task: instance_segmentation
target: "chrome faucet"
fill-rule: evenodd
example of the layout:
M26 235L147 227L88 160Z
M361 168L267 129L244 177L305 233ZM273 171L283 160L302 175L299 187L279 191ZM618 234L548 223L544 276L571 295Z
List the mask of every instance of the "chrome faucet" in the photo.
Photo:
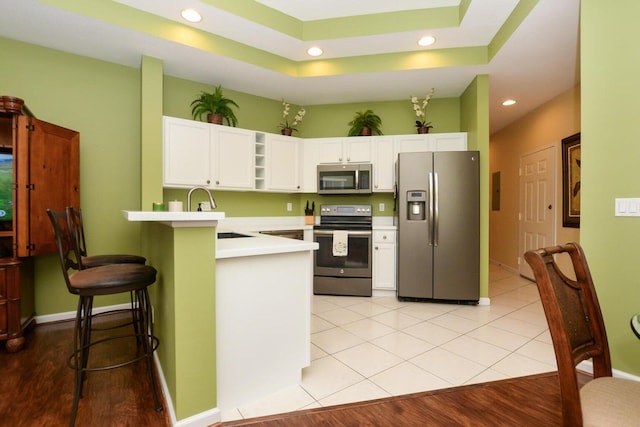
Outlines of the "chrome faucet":
M194 191L199 189L204 191L207 193L211 205L211 209L215 209L216 208L216 204L212 195L209 189L203 186L195 186L190 189L187 196L187 212L191 212L191 196Z

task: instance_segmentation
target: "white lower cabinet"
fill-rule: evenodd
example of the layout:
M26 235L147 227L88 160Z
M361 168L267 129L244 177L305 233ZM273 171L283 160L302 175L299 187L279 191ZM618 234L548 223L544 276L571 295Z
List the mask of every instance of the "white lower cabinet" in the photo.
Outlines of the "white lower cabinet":
M373 263L372 280L372 288L375 290L396 290L396 230L373 230L373 250L372 259Z

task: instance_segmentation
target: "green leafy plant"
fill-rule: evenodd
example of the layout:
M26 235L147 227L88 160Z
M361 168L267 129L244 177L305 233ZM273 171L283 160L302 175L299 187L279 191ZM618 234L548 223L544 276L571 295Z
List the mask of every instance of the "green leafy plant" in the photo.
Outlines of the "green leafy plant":
M224 96L221 86L217 86L213 93L202 91L199 97L191 103L192 111L192 115L194 119L202 120L202 115L207 114L207 118L209 122L216 123L211 117L213 115L220 115L225 120L228 125L236 127L237 123L237 119L234 112L231 107L232 106L239 108L238 104L232 100ZM217 123L221 124L222 120Z
M349 136L356 136L360 135L367 136L374 133L382 136L381 128L382 124L382 119L371 110L369 109L362 112L357 112L352 120L347 124L351 127L348 133Z

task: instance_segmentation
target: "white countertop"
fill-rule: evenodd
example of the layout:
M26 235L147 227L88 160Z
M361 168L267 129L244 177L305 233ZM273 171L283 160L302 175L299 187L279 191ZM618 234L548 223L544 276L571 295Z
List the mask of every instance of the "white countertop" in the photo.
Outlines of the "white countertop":
M158 211L131 211L123 210L122 212L125 218L129 221L143 221L160 222L173 227L206 227L210 226L215 227L219 220L225 219L225 212L219 212L210 211L200 212L180 212Z
M220 259L273 254L306 251L314 250L318 249L318 243L262 234L254 232L246 232L242 231L241 233L252 237L217 239L216 244L216 259ZM234 231L238 230L222 230L218 229L217 232Z

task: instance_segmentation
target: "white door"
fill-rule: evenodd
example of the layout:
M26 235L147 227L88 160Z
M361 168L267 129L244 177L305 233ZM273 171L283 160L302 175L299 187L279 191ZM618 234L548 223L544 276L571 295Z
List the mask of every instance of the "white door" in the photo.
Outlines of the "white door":
M521 156L520 165L520 230L519 255L518 259L519 265L519 274L533 280L533 274L523 256L526 251L548 246L555 244L556 192L556 149L553 145L541 150Z

